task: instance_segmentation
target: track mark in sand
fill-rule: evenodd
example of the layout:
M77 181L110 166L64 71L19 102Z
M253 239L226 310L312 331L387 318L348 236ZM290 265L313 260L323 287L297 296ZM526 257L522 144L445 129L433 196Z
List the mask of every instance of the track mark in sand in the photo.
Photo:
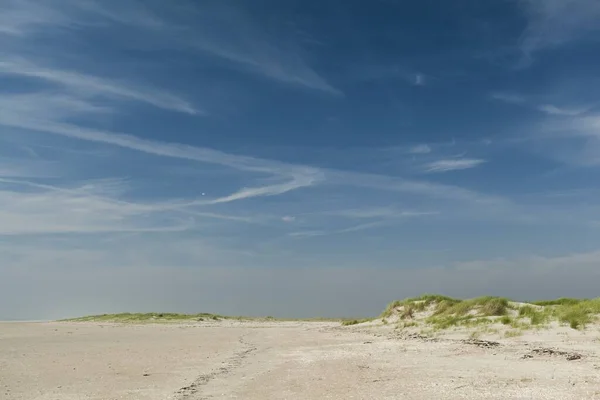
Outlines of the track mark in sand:
M227 359L224 366L223 366L218 369L206 374L200 375L193 383L178 390L175 398L181 400L190 399L199 393L202 386L207 385L211 380L228 374L241 366L245 358L258 349L255 346L245 341L244 336L242 336L238 339L245 349L234 353L234 355ZM201 397L197 400L207 399L207 397Z

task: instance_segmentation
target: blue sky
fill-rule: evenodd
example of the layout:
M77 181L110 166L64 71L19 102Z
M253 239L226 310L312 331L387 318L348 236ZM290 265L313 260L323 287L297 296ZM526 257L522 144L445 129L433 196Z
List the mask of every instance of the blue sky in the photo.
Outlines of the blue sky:
M599 4L596 0L316 1L198 1L0 0L0 293L0 318L51 318L99 312L147 310L206 311L239 314L294 316L342 316L376 314L388 301L429 291L464 297L486 294L506 295L522 299L563 296L595 296L600 260L600 99Z

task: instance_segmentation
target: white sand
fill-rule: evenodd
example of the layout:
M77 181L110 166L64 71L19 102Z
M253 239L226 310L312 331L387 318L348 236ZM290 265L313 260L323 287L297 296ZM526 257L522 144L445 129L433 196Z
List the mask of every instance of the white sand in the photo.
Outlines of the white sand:
M498 340L501 345L488 348L462 342L457 335L449 335L435 342L403 337L389 326L367 326L341 327L335 323L245 323L226 321L193 325L121 325L82 323L0 323L0 399L14 400L133 399L299 399L600 399L600 335L595 327L583 333L566 328L531 333L522 337ZM569 362L566 356L531 353L534 348L549 347L569 353L580 353L583 358ZM533 358L522 358L529 353Z

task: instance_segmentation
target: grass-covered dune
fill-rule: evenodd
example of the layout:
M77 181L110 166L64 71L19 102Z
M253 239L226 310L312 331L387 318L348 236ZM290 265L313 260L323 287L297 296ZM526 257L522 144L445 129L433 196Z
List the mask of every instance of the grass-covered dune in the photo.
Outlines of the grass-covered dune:
M262 317L227 316L208 313L187 314L175 313L129 313L107 314L93 315L68 319L60 320L63 322L103 322L126 323L147 323L190 322L217 321L225 320L242 321L312 321L335 322L345 321L342 319L315 318L309 319L281 319L270 316Z
M582 329L591 324L600 321L600 298L592 299L583 299L563 298L552 300L526 302L516 302L505 298L489 296L463 300L440 295L427 295L391 302L378 319L327 319L323 318L305 319L279 319L272 317L236 317L205 313L190 314L168 313L128 313L95 315L63 320L73 322L155 323L216 321L225 320L253 321L336 321L346 325L355 325L378 320L385 324L396 323L399 328L418 327L439 330L455 327L481 327L499 325L514 329L513 333L524 329L549 327L553 323L568 326L574 329Z
M440 295L424 295L419 297L395 301L389 304L381 316L384 323L392 319L396 321L403 326L426 325L436 329L443 329L459 326L473 326L498 323L520 329L535 327L543 327L555 322L563 325L567 325L574 329L581 329L597 321L600 314L600 298L592 299L584 299L562 298L555 300L534 301L526 303L512 301L508 299L499 297L485 297L463 300Z
M76 322L149 322L162 321L166 322L173 321L193 321L218 320L230 318L219 315L206 313L191 314L169 313L119 313L117 314L104 314L87 316L63 320L63 321Z

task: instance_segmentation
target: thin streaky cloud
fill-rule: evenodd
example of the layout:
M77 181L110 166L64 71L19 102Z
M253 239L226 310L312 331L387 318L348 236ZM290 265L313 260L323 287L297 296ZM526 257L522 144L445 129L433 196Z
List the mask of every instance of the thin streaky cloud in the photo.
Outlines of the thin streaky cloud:
M32 120L28 119L25 112L20 113L24 115L0 112L0 123L11 126L57 134L73 138L109 144L162 156L181 158L227 166L241 170L273 174L292 178L289 182L253 188L245 188L226 197L210 200L196 200L187 204L186 206L218 204L260 196L269 196L278 195L310 185L322 179L319 172L315 169L306 167L299 167L243 156L237 156L210 149L183 145L150 141L127 135L91 130L72 125ZM36 107L48 112L44 107L45 104L27 103L26 111L35 111Z
M325 173L323 179L329 184L339 184L353 186L377 188L381 190L406 192L456 200L474 202L488 202L499 203L505 200L484 195L459 187L385 176L301 166L274 161L226 153L217 150L187 145L142 139L132 135L95 130L68 124L29 119L26 115L3 114L0 109L0 124L41 132L45 132L82 140L113 145L160 156L179 158L222 165L245 171L258 172L290 177L303 176L313 181L315 174Z
M209 201L205 204L217 204L246 199L259 196L273 196L282 194L305 187L311 186L323 178L316 173L314 176L297 176L291 181L280 184L264 186L262 187L244 188L237 192L227 196Z
M245 53L243 49L229 49L218 43L198 41L198 48L211 54L239 65L244 68L258 73L274 80L321 91L337 96L343 96L343 92L331 85L306 65L302 64L292 66L282 65L278 55L268 55L260 56Z
M538 110L550 115L565 116L577 116L585 113L591 109L591 107L575 108L564 108L558 107L554 105L548 104L544 104L537 106Z
M425 75L418 73L415 75L414 84L416 86L423 86L426 84L426 80Z
M76 11L99 17L105 18L113 22L139 28L143 28L163 33L172 26L158 14L154 12L146 5L151 2L132 0L111 3L99 0L69 0Z
M393 207L377 207L373 208L362 208L333 211L326 214L349 218L361 219L380 218L401 218L425 216L439 214L439 212L427 211L415 211L399 210Z
M28 146L20 146L21 149L32 158L39 159L40 157L39 155L32 147Z
M210 212L202 212L189 209L183 206L179 206L172 209L175 211L193 216L198 216L198 217L214 219L247 223L261 223L260 219L253 217L247 217L231 215L222 214ZM168 209L171 207L166 207L164 208Z
M69 19L60 11L47 5L52 1L44 2L25 0L4 0L2 3L3 10L0 14L0 34L15 36L25 36L40 27L49 25L56 26L70 25Z
M162 19L137 3L125 13L120 10L113 10L100 6L98 2L92 2L93 6L87 7L117 22L158 30L163 34L172 35L174 40L182 42L196 50L226 61L240 69L249 71L279 82L324 92L336 96L342 96L343 92L333 86L313 69L301 55L302 50L290 42L280 43L278 36L267 34L258 23L246 13L240 5L236 6L222 2L197 4L195 8L183 7L182 9L194 16L195 26L180 25L178 21ZM178 33L182 30L189 30L191 39L181 39Z
M430 146L426 144L421 144L412 147L409 149L409 153L412 154L426 154L431 153L432 150Z
M302 238L303 237L313 237L320 236L337 235L362 231L364 230L376 228L391 224L390 220L381 220L379 221L369 222L356 225L346 228L329 231L305 231L293 232L289 234L289 236Z
M474 168L486 162L486 160L480 159L448 159L444 160L440 160L436 161L426 164L423 168L425 172L436 173L452 171L457 170L462 170Z
M168 17L152 10L143 2L132 1L122 2L103 2L92 0L49 0L47 4L21 0L10 2L11 7L0 16L0 33L11 35L18 38L74 26L102 26L108 30L115 24L123 25L142 33L159 35L161 40L186 51L201 52L230 63L239 70L248 71L285 84L315 90L342 97L342 91L332 85L309 65L302 55L302 49L288 40L282 41L278 36L264 32L260 25L245 13L241 4L234 6L223 2L188 4L179 4ZM204 113L194 107L183 103L177 106L179 111L191 113ZM158 104L169 104L161 99L154 99ZM138 97L146 98L149 94L145 93Z
M322 236L327 235L327 232L323 231L316 230L314 231L301 231L288 233L288 236L293 237L300 237L298 238L307 237L311 237Z
M350 233L384 226L397 224L401 220L411 218L436 215L440 212L425 212L403 211L397 211L390 209L382 208L376 209L354 210L345 210L338 213L326 213L329 215L335 215L345 217L352 219L377 219L376 221L366 222L355 225L345 228L328 231L301 231L289 233L289 236L298 237L309 237L330 235Z
M27 0L4 0L3 4L5 8L0 16L0 33L21 37L36 35L53 29L70 28L78 28L83 26L108 27L107 22L122 24L128 26L164 31L169 25L160 16L146 7L145 3L132 0L116 2L111 2L92 0L49 0L45 1Z
M548 115L561 116L577 116L586 113L594 107L589 105L585 106L567 107L562 107L551 104L538 104L532 100L529 100L527 97L520 94L508 93L502 93L499 92L491 94L491 98L505 103L517 105L530 108L539 111Z
M325 170L328 183L334 185L342 185L369 188L384 191L405 193L415 195L420 195L431 197L475 204L493 204L497 206L511 206L510 200L504 197L488 195L471 190L462 187L412 179L374 174L333 170Z
M73 233L145 232L168 232L189 230L192 226L188 223L182 223L180 219L171 217L158 223L150 214L134 204L123 204L108 198L88 193L89 189L82 186L74 189L61 191L39 185L30 185L26 182L18 182L16 185L14 180L0 179L0 235L60 234ZM24 184L33 190L22 191L17 189Z
M0 120L5 121L16 121L20 118L25 118L35 121L47 120L51 121L65 119L71 116L106 115L115 111L111 108L97 105L87 99L82 98L63 93L35 92L37 93L13 94L0 94Z
M42 160L37 158L25 160L15 158L1 157L0 155L0 177L11 178L55 178L60 176L62 171L58 164L54 162Z
M536 52L547 49L554 48L585 37L589 33L599 30L598 20L600 16L600 2L593 0L525 0L520 3L523 7L525 14L528 19L528 24L519 41L519 47L525 58L522 63L524 67L531 63L531 59Z
M250 71L276 81L323 92L337 96L343 95L342 91L335 87L310 66L303 55L303 51L296 42L283 32L282 33L288 40L283 40L273 33L268 33L241 7L236 7L226 2L204 3L194 14L200 23L196 29L192 45L200 51L229 62L238 69Z
M207 205L198 201L178 201L137 203L121 200L118 196L129 190L124 179L109 179L91 180L75 186L60 187L48 184L39 183L17 178L25 178L12 176L4 177L0 175L0 183L32 188L47 193L52 193L73 198L84 198L90 201L101 203L103 208L103 212L110 211L125 212L130 215L142 215L150 213L176 212L199 217L250 223L261 223L260 218L221 214L212 212L198 211L190 208L199 205Z
M122 98L146 103L159 108L191 114L204 114L204 112L195 108L188 102L178 97L168 93L146 87L134 87L126 83L98 77L73 71L53 68L37 65L29 61L22 60L0 61L0 74L5 74L26 77L31 77L62 85L68 90L75 91L83 97L94 97L98 96Z
M513 104L522 104L526 103L526 101L525 97L519 94L509 93L497 92L493 92L490 96L492 99L501 101L506 103Z
M40 132L44 132L92 142L108 144L159 156L178 158L222 165L241 170L286 175L292 171L284 164L250 157L234 155L211 149L181 144L171 143L142 139L132 135L95 130L73 125L40 120L27 120L24 116L4 115L0 110L0 124Z
M381 220L383 221L378 221L367 223L359 224L351 227L338 230L333 232L334 234L338 234L351 233L369 229L371 229L379 227L390 224L390 220Z

